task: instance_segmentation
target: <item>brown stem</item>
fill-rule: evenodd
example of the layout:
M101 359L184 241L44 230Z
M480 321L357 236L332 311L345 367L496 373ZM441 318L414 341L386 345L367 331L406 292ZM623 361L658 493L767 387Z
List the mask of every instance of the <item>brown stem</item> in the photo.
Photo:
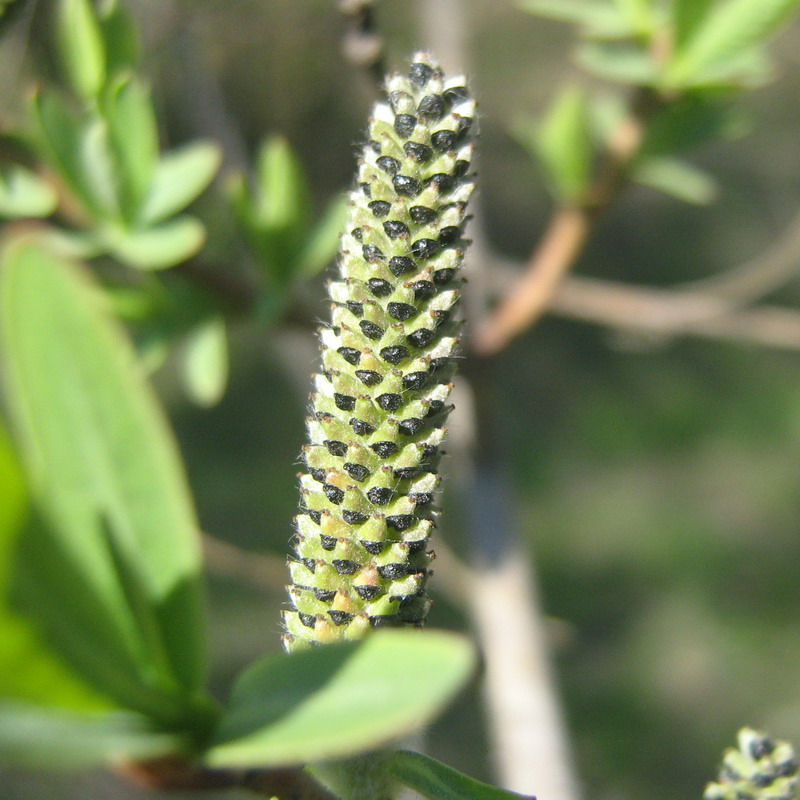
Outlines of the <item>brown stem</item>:
M242 770L211 769L193 764L177 757L170 757L146 762L125 762L116 768L118 774L136 784L147 788L168 791L213 791L238 788L269 798L277 797L281 800L338 800L335 796L323 787L301 768Z
M496 308L478 328L473 344L476 354L487 356L501 352L516 336L536 322L548 306L558 285L582 253L598 218L609 206L625 186L631 163L639 151L649 118L660 105L660 98L644 88L633 97L630 116L619 125L610 138L605 159L597 170L597 177L578 203L557 208L538 246L533 253L523 274L507 291Z

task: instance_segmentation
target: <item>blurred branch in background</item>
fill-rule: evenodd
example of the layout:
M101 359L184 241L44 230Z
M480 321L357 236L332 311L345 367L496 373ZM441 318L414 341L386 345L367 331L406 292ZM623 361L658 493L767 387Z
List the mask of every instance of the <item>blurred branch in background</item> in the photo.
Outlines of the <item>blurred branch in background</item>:
M349 18L350 25L342 43L342 51L345 57L353 66L366 71L378 85L382 85L387 69L385 60L384 41L376 22L376 0L337 0L338 9Z

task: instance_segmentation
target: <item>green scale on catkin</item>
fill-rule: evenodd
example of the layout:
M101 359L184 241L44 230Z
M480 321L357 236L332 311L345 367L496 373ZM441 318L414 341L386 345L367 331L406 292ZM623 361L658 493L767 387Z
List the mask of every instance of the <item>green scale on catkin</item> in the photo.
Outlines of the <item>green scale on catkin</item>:
M315 377L304 459L308 472L301 477L301 512L296 521L295 558L291 562L290 610L284 614L287 648L359 637L379 625L422 625L430 604L424 589L430 564L429 539L437 517L433 499L439 484L439 461L460 325L452 316L460 296L467 202L473 190L471 167L475 108L462 77L446 79L430 55L418 53L407 75L394 74L386 82L387 101L376 105L351 196L347 231L342 238L338 280L331 283L332 323L321 332L323 371Z

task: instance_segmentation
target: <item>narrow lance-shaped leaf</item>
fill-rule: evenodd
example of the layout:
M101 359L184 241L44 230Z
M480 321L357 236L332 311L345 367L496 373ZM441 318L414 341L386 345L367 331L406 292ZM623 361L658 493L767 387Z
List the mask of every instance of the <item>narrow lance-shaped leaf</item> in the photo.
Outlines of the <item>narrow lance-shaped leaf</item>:
M184 381L190 397L197 404L206 407L214 406L221 398L226 388L228 373L228 359L226 326L222 318L216 317L206 321L191 333L185 345L184 358Z
M143 200L149 191L158 157L158 133L151 99L148 91L135 76L125 75L117 80L108 90L103 109L108 122L110 140L114 155L121 205L127 220L134 220Z
M155 168L151 185L140 214L142 223L149 225L160 222L181 211L198 197L207 187L218 171L221 161L221 151L215 143L199 141L184 146L163 155Z
M461 76L447 79L430 55L419 53L407 74L394 74L387 80L388 102L378 103L371 120L341 247L340 279L329 286L333 307L332 325L321 332L323 371L314 378L313 415L308 421L310 443L303 451L308 472L301 477L302 508L297 520L296 559L291 565L293 609L285 614L287 648L360 637L376 625L422 625L430 603L424 590L431 556L426 549L434 523L433 497L439 483L438 464L460 326L454 315L460 294L467 202L473 190L471 167L475 106Z
M672 4L674 45L675 49L679 51L695 32L702 23L715 4L715 0L673 0Z
M55 211L57 204L57 196L54 189L45 181L40 178L33 172L20 165L14 164L0 168L0 217L10 218L47 217Z
M163 717L181 716L204 683L204 642L199 581L200 557L196 523L172 437L141 374L129 343L110 320L84 273L33 240L21 239L8 244L3 254L0 293L5 380L24 458L45 519L25 540L28 596L62 650L88 677L123 704Z
M634 181L663 192L685 202L697 205L705 205L713 201L717 191L717 185L713 178L703 171L678 158L664 156L640 158L633 168L631 176Z
M74 90L86 101L93 102L101 90L106 80L104 43L92 2L88 0L60 0L57 21L59 40L66 73Z
M535 148L547 172L549 180L558 199L566 203L577 202L586 189L590 179L592 151L585 94L579 87L569 87L561 93L546 117L534 142Z
M800 0L729 0L719 3L708 14L667 66L664 81L667 86L672 87L701 83L705 74L720 71L727 60L736 58L763 42L800 7Z
M531 796L525 796L480 782L423 754L407 751L397 751L389 757L388 770L395 778L430 800L536 800Z
M212 767L282 766L339 758L382 746L431 721L466 680L474 662L474 651L467 640L455 634L436 631L381 631L362 642L308 649L289 655L279 654L249 668L238 680L211 747L204 758Z
M176 265L191 257L201 249L205 241L206 235L203 225L196 219L187 215L183 215L153 227L140 230L110 227L103 231L103 240L111 252L122 261L140 269L153 270L165 269Z

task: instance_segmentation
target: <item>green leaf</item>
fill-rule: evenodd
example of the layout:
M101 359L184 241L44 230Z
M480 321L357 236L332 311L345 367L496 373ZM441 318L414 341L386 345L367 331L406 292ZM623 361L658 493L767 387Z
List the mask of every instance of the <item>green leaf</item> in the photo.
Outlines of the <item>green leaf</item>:
M614 0L616 6L621 14L628 22L633 30L638 34L643 35L647 35L651 33L655 24L655 18L653 4L652 0Z
M347 195L341 194L332 201L321 218L307 236L306 242L297 260L298 265L296 277L302 280L312 278L330 263L338 250L340 236L345 227L348 208Z
M122 71L131 71L136 65L139 59L139 47L138 32L125 5L117 0L99 0L98 7L98 14L99 22L106 49L107 73L111 78Z
M218 146L211 142L195 142L164 155L156 167L151 187L141 212L141 219L146 224L160 222L185 208L207 187L218 171L221 161L221 152Z
M27 768L85 768L103 765L121 760L147 760L186 752L188 743L184 737L156 730L146 718L136 714L123 712L84 714L61 712L25 704L4 702L0 701L0 762L7 766Z
M204 683L205 665L197 527L180 462L169 428L138 368L135 354L120 330L109 319L102 299L82 271L31 238L12 241L4 249L0 274L0 309L4 378L23 457L43 519L22 539L18 575L26 610L36 613L60 651L86 679L121 703L163 719L183 718Z
M706 74L717 74L729 59L736 59L740 54L764 43L767 38L800 7L800 0L728 0L715 6L681 48L676 51L665 72L664 82L667 87L674 88L702 83Z
M257 166L256 211L258 216L265 228L275 230L297 227L303 227L307 225L310 212L310 203L306 178L302 166L285 138L277 136L265 142L260 149Z
M85 129L82 123L74 116L58 94L52 91L40 91L33 94L32 102L32 114L37 124L40 140L46 156L69 189L90 214L102 215L102 208L97 202L84 172L84 160L83 160Z
M149 92L135 76L125 75L116 81L109 89L105 103L105 113L109 128L111 144L114 152L121 187L122 201L126 219L132 220L149 190L158 158L158 132Z
M58 37L66 74L73 89L84 101L93 102L105 84L106 77L105 50L102 36L91 0L59 0L57 23Z
M344 757L381 746L431 721L465 681L474 663L474 652L466 639L446 632L396 630L378 632L357 643L335 644L272 657L248 669L237 681L213 745L205 757L209 765L222 767L277 766Z
M586 42L581 45L577 52L577 63L589 72L603 79L619 83L646 86L655 84L659 76L658 70L651 53L646 49L637 45L628 43L594 42Z
M199 221L190 216L181 216L154 227L141 230L125 230L117 228L109 228L104 233L104 240L111 252L122 261L137 268L148 270L158 270L168 268L185 261L201 249L205 241L205 229Z
M674 39L674 47L676 51L680 50L686 42L703 22L715 4L716 0L673 0L672 7L672 19Z
M55 190L45 181L41 179L32 171L20 165L12 164L0 168L0 217L13 218L47 217L53 213L57 206L57 196Z
M631 176L634 181L665 193L688 203L698 205L706 205L713 201L717 192L717 184L711 176L684 161L669 157L644 157L636 163Z
M100 117L92 117L86 121L80 137L80 165L83 181L89 192L92 200L92 207L97 210L97 219L114 219L120 216L120 199L121 190L118 170L113 156L108 123Z
M531 796L525 796L477 781L450 767L427 756L409 751L398 751L389 756L388 769L395 778L430 800L536 800Z
M9 588L18 539L22 534L27 515L28 499L21 470L4 428L0 425L0 549L0 698L11 698L55 706L82 709L103 708L108 704L79 681L76 677L47 647L39 634L28 621L12 611L9 605Z
M561 202L570 203L578 202L588 185L591 175L592 149L585 92L577 87L569 87L559 95L544 121L533 143L535 150L546 170L554 192Z
M185 345L183 369L185 386L191 399L200 406L210 407L218 403L224 394L228 376L228 353L225 321L219 317L214 317L192 331Z
M584 35L602 38L617 38L631 35L635 31L629 21L614 4L601 0L518 0L517 4L521 10L543 17L580 25Z
M646 155L670 155L696 146L710 140L731 140L741 137L749 131L750 125L740 109L732 107L727 96L695 92L679 98L657 111L649 121L641 150Z

